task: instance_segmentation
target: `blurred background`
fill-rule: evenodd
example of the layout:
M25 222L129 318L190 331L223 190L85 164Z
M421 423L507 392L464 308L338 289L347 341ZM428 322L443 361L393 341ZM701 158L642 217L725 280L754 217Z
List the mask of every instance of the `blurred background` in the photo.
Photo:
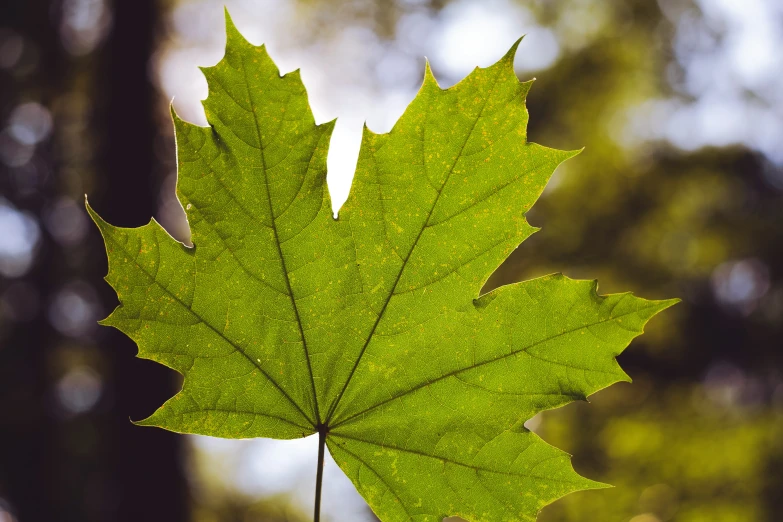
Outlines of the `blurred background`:
M223 54L223 3L228 7L241 31L255 44L265 43L283 71L300 68L318 122L339 117L329 156L329 183L336 211L347 196L364 120L375 132L387 132L419 88L426 55L442 87L454 84L476 66L494 63L520 34L527 34L515 61L520 78L539 77L529 97L531 140L553 147L586 150L558 170L528 221L544 229L522 245L490 280L490 287L558 271L577 278L598 278L602 293L631 290L647 298L681 297L684 302L656 319L619 359L635 383L616 385L583 402L536 416L527 425L548 441L573 454L576 469L588 477L616 485L614 489L573 494L543 510L543 522L773 522L783 520L783 52L783 3L775 0L265 0L6 0L0 4L0 522L75 521L257 522L310 521L317 441L219 440L135 427L128 420L145 417L178 389L178 376L160 365L134 358L135 346L119 332L96 325L117 303L103 277L107 270L102 241L83 211L83 196L114 225L139 226L154 215L177 239L189 240L183 211L174 197L176 166L169 103L188 121L205 124L200 102L208 90L197 66L215 64ZM326 465L324 512L331 522L376 520L332 461Z

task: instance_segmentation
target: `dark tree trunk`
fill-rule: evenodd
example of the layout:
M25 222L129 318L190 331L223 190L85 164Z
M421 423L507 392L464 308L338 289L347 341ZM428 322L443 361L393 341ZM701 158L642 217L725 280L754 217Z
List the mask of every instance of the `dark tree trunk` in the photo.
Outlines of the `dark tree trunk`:
M33 317L25 321L6 320L0 308L0 510L9 509L20 522L99 521L148 521L183 522L188 519L188 494L182 467L182 437L162 430L134 427L129 420L147 416L175 391L175 374L159 365L135 358L136 346L120 332L101 327L85 338L69 338L51 326L47 312L51 299L68 281L83 280L95 290L105 313L117 305L115 294L102 279L107 270L102 241L93 225L81 245L66 247L57 243L43 225L36 262L24 277L0 280L0 297L5 298L10 288L23 282L39 296L40 307ZM111 223L133 227L147 222L155 211L161 172L154 158L156 94L148 73L160 8L154 0L115 1L111 6L113 23L106 41L88 56L70 56L60 40L61 2L54 0L13 0L0 3L0 25L22 36L27 50L34 50L38 60L33 72L22 75L0 69L0 129L17 104L34 100L49 108L55 118L52 139L36 146L37 178L21 177L19 169L0 163L0 194L15 207L38 217L63 194L75 199L88 190L91 204ZM64 414L57 402L58 362L65 348L91 346L96 354L104 390L96 407L76 415ZM87 126L76 136L91 153L76 174L63 168L62 157L67 155L68 141L63 142L58 114L69 102L67 92L88 93Z

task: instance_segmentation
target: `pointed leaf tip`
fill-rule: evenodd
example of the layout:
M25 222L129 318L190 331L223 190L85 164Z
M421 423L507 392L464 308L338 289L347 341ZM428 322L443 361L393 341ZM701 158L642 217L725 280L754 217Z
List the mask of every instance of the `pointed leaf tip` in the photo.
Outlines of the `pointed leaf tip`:
M519 46L523 39L524 39L525 35L520 36L512 45L505 55L501 58L500 62L505 63L509 63L513 66L514 59Z
M154 412L153 414L145 418L138 420L133 420L130 416L128 419L133 425L141 427L156 427L156 425L150 420L155 416Z
M231 30L238 31L234 23L227 6L224 6L224 19L225 29L227 33Z
M95 210L91 206L89 202L86 193L85 195L85 207L88 213L93 221L99 228L106 223Z
M423 82L423 86L433 86L439 89L441 89L433 73L429 59L425 57L425 69Z
M225 17L225 30L227 39L226 42L226 50L230 49L233 44L254 47L241 33L236 26L226 6L224 7Z
M662 300L658 301L660 307L658 311L659 312L660 312L669 308L681 302L681 298L674 298L670 299Z
M176 111L173 102L173 97L169 105L169 109L170 115L175 123L175 124L181 120Z
M363 133L363 137L366 136L377 136L377 133L376 133L371 129L369 127L366 121L366 119L363 123L363 127L362 129Z

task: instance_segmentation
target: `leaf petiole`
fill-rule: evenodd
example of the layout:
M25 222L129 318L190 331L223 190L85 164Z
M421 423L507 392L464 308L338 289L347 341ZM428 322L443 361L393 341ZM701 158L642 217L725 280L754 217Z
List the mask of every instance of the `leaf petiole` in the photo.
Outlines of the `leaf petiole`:
M314 515L313 522L319 522L320 518L320 514L321 494L323 477L324 459L326 432L326 426L320 424L318 427L319 440L319 444L317 464L317 470L315 496Z

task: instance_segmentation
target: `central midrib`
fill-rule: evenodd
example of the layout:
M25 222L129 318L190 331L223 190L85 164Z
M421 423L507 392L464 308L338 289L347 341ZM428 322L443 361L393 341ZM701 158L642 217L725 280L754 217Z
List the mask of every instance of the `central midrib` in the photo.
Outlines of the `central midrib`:
M481 118L498 80L497 74L480 110L456 156L454 161L448 171L445 179L430 209L425 222L404 259L388 297L385 301L371 330L340 392L328 412L324 424L328 425L348 387L363 356L373 338L375 332L382 319L391 300L395 294L396 288L411 256L424 232L428 227L431 218L441 196L469 140L473 133L478 122Z
M321 425L320 415L312 367L306 340L300 316L290 283L288 272L284 256L282 250L276 224L276 219L272 203L271 192L268 176L261 133L257 117L255 111L252 111L253 120L258 138L259 150L262 167L264 174L265 190L271 219L271 227L273 231L276 248L280 259L281 267L288 294L295 316L296 322L302 342L305 359L309 374L315 417L314 427ZM247 92L252 108L255 104L249 86L246 65L243 57L241 64Z

